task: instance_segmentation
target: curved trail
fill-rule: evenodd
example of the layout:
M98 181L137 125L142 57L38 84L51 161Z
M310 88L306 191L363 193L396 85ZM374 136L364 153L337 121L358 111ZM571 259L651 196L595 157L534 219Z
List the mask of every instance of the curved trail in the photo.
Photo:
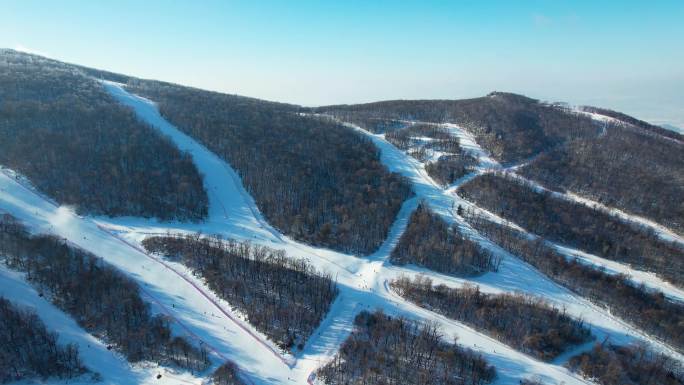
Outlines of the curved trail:
M475 171L461 178L446 189L447 193L453 196L455 204L478 211L498 223L513 227L528 233L525 229L492 213L461 197L456 194L457 188L477 176L494 172L503 172L531 185L539 191L548 192L557 198L581 204L612 216L621 221L652 230L661 239L684 246L684 239L674 232L658 224L643 218L625 213L617 209L608 207L596 202L568 193L561 193L549 190L537 183L518 175L515 170L534 159L537 155L518 164L504 167L494 160L487 151L481 148L476 142L473 136L457 125L448 123L442 124L417 121L397 120L404 123L417 124L428 124L443 127L447 129L461 140L465 141L465 148L480 161L480 165L476 167ZM645 285L650 290L662 291L668 298L678 301L684 301L684 289L676 286L653 273L645 271L617 261L610 260L556 243L548 242L554 247L569 258L578 258L586 262L589 266L605 269L614 274L628 274L634 283ZM425 179L429 185L434 185L434 181L423 171L422 163L406 154L407 162L411 163L417 171L417 175ZM488 244L468 223L456 220L459 227L480 242ZM383 135L374 134L352 124L346 124L373 138L377 145L385 147ZM443 218L449 222L453 222L455 215L452 213ZM427 195L436 195L433 191ZM387 146L394 146L387 142Z
M598 307L549 279L531 266L512 255L482 236L467 223L449 210L449 203L445 204L445 200L425 186L433 186L432 181L420 181L421 175L403 174L408 170L404 167L390 164L390 170L401 173L420 186L419 190L434 211L442 215L447 222L457 224L464 234L479 243L487 249L504 257L499 273L490 273L468 280L480 284L485 283L489 286L505 291L519 291L543 297L561 307L567 308L569 313L592 323L597 336L611 336L613 341L627 343L633 340L630 336L653 345L657 349L666 353L683 362L684 356L668 345L647 335L631 325L610 315L606 310ZM382 153L383 163L394 160L403 156L407 158L406 163L418 162L380 137L354 125L359 131L369 136L380 149ZM453 186L442 192L449 196L447 202L451 201L451 208L455 205L473 205L452 193L458 186ZM485 167L477 170L474 175L502 169L497 167ZM678 292L675 290L668 292L674 298L679 297ZM431 276L438 275L433 272L423 271L425 275ZM666 289L671 286L665 285Z
M336 301L316 332L311 336L291 372L291 377L309 380L312 371L336 352L346 333L351 331L355 314L364 308L369 309L390 306L396 300L387 298L388 293L383 291L381 282L386 279L385 274L395 275L396 271L385 271L390 253L407 225L410 215L417 205L419 199L440 200L446 206L451 200L436 183L429 178L422 164L408 161L402 156L386 163L410 167L403 174L417 175L413 180L417 197L404 203L386 241L377 252L365 259L298 243L282 235L266 241L266 245L273 248L285 250L291 255L307 257L316 268L336 272L342 300ZM214 156L205 148L184 135L178 135L178 130L160 117L153 103L139 97L128 95L119 85L105 84L108 89L114 87L120 101L132 107L140 117L169 135L181 149L189 150L200 171L204 173L206 187L217 186L227 180L237 183L234 172L230 172L230 179L214 170L201 168L207 162L201 158ZM253 200L243 195L244 188L240 185L224 188L228 193L222 198L218 197L229 211L240 211L246 205L259 223L260 216ZM230 224L220 224L216 217L210 217L210 232L236 238L249 239L251 237L232 231ZM127 231L132 240L138 241L136 232L153 232L159 229L142 226L130 226L124 222L122 230ZM446 207L442 215L451 216L452 207ZM515 376L502 380L514 383L520 378ZM179 224L176 230L191 230L188 226ZM381 151L381 158L392 152ZM260 228L267 227L264 223ZM230 167L224 162L225 167Z
M106 258L147 285L147 289L165 305L178 304L173 311L200 339L213 341L217 351L239 364L248 378L259 384L301 384L313 382L312 372L334 355L353 328L354 317L362 310L380 308L391 314L422 320L433 320L440 324L449 338L459 336L459 341L484 355L501 372L497 384L513 385L530 375L550 380L561 378L568 384L587 384L584 380L569 372L557 363L540 362L464 325L413 305L390 291L385 283L401 275L424 274L454 287L468 282L478 284L486 292L507 292L520 291L544 297L558 306L567 306L569 314L586 319L599 336L610 336L615 342L632 342L646 338L607 316L605 311L588 306L585 302L485 239L454 214L454 205L466 203L450 193L452 189L442 189L425 172L424 166L392 146L381 137L364 131L380 150L382 162L391 170L406 176L414 187L417 196L405 202L380 249L370 256L363 258L298 243L281 234L267 223L242 185L239 177L225 162L163 119L152 102L126 92L120 85L105 82L105 87L121 102L132 107L138 116L169 136L181 150L189 152L204 178L210 201L209 219L202 224L166 223L138 218L99 218L95 221L85 221L81 218L70 217L65 226L59 209L54 212L33 212L33 206L41 207L41 202L16 200L14 194L0 192L0 205L12 207L20 219L32 221L39 228L67 235L97 254L104 256L110 251L115 251ZM315 268L332 272L337 278L340 293L316 331L312 335L292 366L277 357L256 338L241 327L253 330L251 326L237 323L229 328L221 318L201 316L202 312L218 308L228 319L232 313L216 303L213 293L198 294L189 273L175 267L170 270L154 261L140 269L140 261L119 254L141 255L140 243L147 234L168 232L200 232L249 241L285 251L290 255L307 258ZM410 266L399 267L391 265L388 260L391 251L405 229L411 214L421 199L426 200L433 210L448 221L461 227L466 234L506 257L499 272L491 273L472 279L461 279ZM159 282L180 275L187 290L180 290ZM94 231L100 234L95 244L79 240L80 233L95 236Z
M309 258L316 268L337 271L341 297L346 299L340 303L365 303L368 307L392 307L395 300L387 297L380 284L387 277L395 277L399 272L411 274L410 270L395 269L386 263L393 245L389 240L393 238L398 239L403 232L403 228L395 223L396 233L390 235L381 249L367 260L361 260L355 257L297 243L283 236L278 238L283 242L271 242L268 246L285 250L294 255L302 255ZM469 225L455 218L453 214L454 206L458 201L434 182L427 174L423 165L399 151L381 137L366 132L381 151L381 161L393 171L398 172L411 180L417 195L414 202L424 198L441 215L451 223L456 223L473 236L480 236ZM488 274L471 281L489 286L501 291L521 291L530 292L529 288L542 287L538 290L532 290L531 294L546 296L551 293L551 301L563 306L574 304L573 313L582 318L588 310L597 319L606 313L593 308L589 309L583 301L578 301L575 295L560 287L529 267L519 263L516 258L507 258L506 267L510 269L512 274L504 271L503 285L499 283L502 273ZM339 346L339 332L332 343L325 342L325 330L321 330L322 337L318 338L316 333L310 338L304 351L299 357L293 372L306 367L314 369L310 362L332 356ZM338 305L342 309L338 312L334 306L323 321L322 326L331 323L342 330L349 331L353 325L353 316L361 309L355 308L349 311L349 306ZM604 335L613 335L618 340L634 340L634 332L620 323L609 320L597 322L597 329L605 331ZM396 222L407 222L412 210L402 208ZM252 212L259 212L253 200L242 198L242 202L248 203ZM493 162L489 162L490 167L483 167L483 171L498 168ZM236 237L224 229L218 233ZM494 364L501 365L501 358L497 357ZM229 205L236 205L234 201L225 201ZM497 246L490 243L489 247L497 249ZM482 150L481 154L486 158L487 153ZM234 183L240 183L233 178L231 172L231 178ZM486 239L479 237L480 241L486 243ZM132 234L136 231L146 229L133 229ZM181 148L186 144L178 143ZM239 191L245 190L239 185ZM509 380L502 379L502 384Z

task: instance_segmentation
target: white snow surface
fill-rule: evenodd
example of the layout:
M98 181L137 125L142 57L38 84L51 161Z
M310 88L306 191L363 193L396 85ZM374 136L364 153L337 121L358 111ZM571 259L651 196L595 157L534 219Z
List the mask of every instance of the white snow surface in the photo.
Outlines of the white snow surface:
M538 192L546 192L557 198L580 204L609 215L613 216L622 221L647 229L664 241L676 243L684 247L684 238L668 228L648 219L619 210L569 192L564 193L550 190L535 181L526 178L516 173L518 169L533 161L538 155L517 164L504 167L476 142L475 137L465 129L455 124L447 123L433 123L402 120L402 122L412 124L430 124L444 127L453 135L459 138L460 145L481 162L474 172L458 180L446 189L455 195L458 187L481 174L493 172L503 172L529 185ZM593 266L614 274L626 274L636 283L645 285L648 289L661 291L672 300L684 301L684 290L661 278L654 273L643 271L626 264L610 260L573 248L549 242L554 247L569 258L577 258ZM474 209L495 222L506 225L527 233L525 229L469 202L458 202L464 207ZM622 122L614 118L599 114L587 112L575 107L575 112L589 115L592 119L602 122Z
M515 170L505 169L504 171L509 175L514 177L529 185L537 191L542 192L546 192L557 198L568 201L580 204L615 217L623 221L646 229L652 232L664 241L676 243L684 247L684 238L672 230L649 219L640 216L627 213L619 209L613 207L609 207L599 202L583 197L571 192L561 192L550 190L533 180L528 179L515 173Z
M280 233L267 223L231 166L165 120L151 101L128 93L120 83L103 82L104 86L119 102L132 108L139 118L169 136L180 149L188 151L204 178L210 206L208 219L201 223L163 222L141 218L84 218L65 207L57 207L19 179L6 172L0 173L0 208L19 218L34 231L56 234L101 257L136 280L145 291L154 311L170 313L177 322L174 330L207 344L214 353L215 366L225 359L234 360L248 384L304 384L310 381L312 372L329 360L352 330L354 317L360 310L380 308L389 314L438 323L447 339L458 337L458 343L481 353L498 370L497 384L518 384L522 378L537 377L550 384L591 384L562 366L569 354L551 363L539 361L462 324L407 302L389 289L388 282L400 276L428 275L435 282L455 287L473 283L487 293L520 292L543 297L553 305L565 308L570 315L584 319L598 340L608 337L615 343L645 342L681 361L683 357L665 344L647 336L601 309L553 282L542 274L481 236L455 213L455 207L471 205L452 192L472 175L444 190L428 176L422 164L396 148L382 138L356 127L352 127L370 138L381 151L381 160L390 170L406 176L413 186L416 196L404 203L384 243L374 254L364 257L345 254L296 242ZM242 240L286 251L289 256L305 258L319 270L331 272L337 278L340 294L302 352L295 355L279 351L274 344L245 321L243 316L233 310L185 267L145 253L139 244L147 235L171 233L200 233ZM416 266L395 266L389 263L389 254L407 226L408 219L420 201L424 201L437 213L450 223L457 224L463 233L504 258L499 271L468 279L439 274ZM106 383L117 383L118 372L138 373L122 361L120 369L101 370ZM496 168L496 164L472 139L472 152L480 151L481 169ZM62 323L67 323L63 316L53 326L61 330ZM15 281L22 282L20 277L3 271ZM201 379L187 378L190 383L201 383ZM145 383L137 376L131 382ZM82 340L90 337L79 331ZM589 349L589 344L574 350ZM9 292L10 297L20 296Z
M71 318L51 303L44 297L39 296L34 287L26 282L23 274L7 269L4 265L0 265L0 296L10 299L12 303L22 308L27 308L35 312L50 331L58 333L58 344L65 344L72 343L78 345L81 359L84 365L93 372L97 372L103 375L104 383L111 384L131 385L138 384L163 384L200 383L201 379L194 377L187 372L181 372L151 364L131 366L124 357L112 350L107 350L107 346L101 341L86 332ZM90 373L77 378L69 380L68 384L93 384ZM157 373L163 375L159 381L156 377ZM59 383L59 380L51 380L47 383Z
M492 157L487 150L481 148L472 134L459 125L448 123L433 123L417 121L401 120L401 122L412 124L430 124L444 127L453 135L458 137L461 146L480 161L474 172L463 177L447 188L447 192L455 195L457 188L472 179L483 174L493 172L503 172L529 185L537 191L550 193L557 198L581 204L609 215L613 216L622 221L647 229L663 240L684 246L684 239L673 231L659 224L645 218L626 213L572 193L563 193L550 190L536 182L521 176L514 171L534 160L538 155L517 164L504 167ZM662 291L669 298L679 301L684 301L684 290L665 280L653 273L643 271L626 264L610 260L579 250L549 242L554 247L569 258L577 258L593 266L614 274L624 274L630 276L631 280L652 290ZM457 199L459 205L475 210L497 223L506 225L527 233L523 228L467 201ZM617 121L613 118L576 109L578 113L590 114L593 119L604 122ZM418 167L427 164L409 157ZM368 135L372 135L377 138L385 138L380 134L375 135L358 128Z

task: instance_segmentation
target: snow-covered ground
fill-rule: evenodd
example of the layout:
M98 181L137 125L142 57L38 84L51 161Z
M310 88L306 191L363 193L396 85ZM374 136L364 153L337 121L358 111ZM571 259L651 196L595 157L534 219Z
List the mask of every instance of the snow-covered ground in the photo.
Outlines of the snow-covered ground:
M448 123L442 124L402 120L401 122L412 124L431 124L443 127L459 138L461 146L481 162L474 172L463 177L448 187L447 192L455 195L457 188L473 178L488 172L503 172L533 187L536 191L549 193L557 198L583 205L615 217L620 220L647 229L665 241L677 243L684 247L684 238L666 227L645 218L630 214L615 208L608 207L600 203L584 198L572 193L563 193L549 190L537 182L525 178L514 172L519 168L533 160L536 156L517 164L505 167L500 164L484 149L479 146L473 135L458 125ZM562 245L551 243L555 248L569 258L578 258L597 268L604 269L609 273L629 275L634 282L645 285L649 289L662 291L667 297L680 301L684 301L684 290L670 283L653 273L640 270L626 264L610 260L579 250ZM524 231L526 230L472 203L456 197L455 201L464 208L469 208L483 214L491 220ZM586 114L599 122L618 122L616 119L599 114L586 112L576 108L576 112ZM425 164L411 158L407 158L415 163L416 169ZM384 136L371 133L361 129L365 134L380 138ZM421 172L420 177L430 177Z
M131 366L124 357L112 350L108 350L106 345L82 329L74 320L52 304L47 298L40 296L32 286L25 281L23 274L8 269L0 264L0 296L7 298L17 305L34 310L49 330L58 334L58 343L63 344L73 343L79 346L80 356L84 365L93 373L97 372L102 375L105 383L126 385L147 384L172 384L185 383L200 384L202 379L194 377L187 372L180 372L151 364ZM86 374L76 379L69 380L69 384L93 384L91 374ZM49 382L59 383L61 381L54 380ZM156 378L158 374L162 375L161 379Z
M654 273L641 270L624 263L603 258L593 254L567 246L548 241L547 242L563 254L572 259L577 258L597 268L602 269L610 273L627 275L638 284L642 284L652 290L662 291L665 295L671 299L684 302L684 290L669 282ZM617 217L626 222L645 227L664 240L684 246L684 242L680 236L663 227L659 230L647 226L636 217L604 206L599 203L580 198L570 193L562 193L549 190L535 182L525 178L506 169L506 173L533 187L536 191L547 192L558 198L585 205L589 207ZM506 220L468 201L464 206L474 210L494 222L508 226L520 231L527 232L525 229L514 223Z
M54 206L6 175L0 173L0 207L25 223L35 232L50 233L66 239L75 245L102 257L105 261L124 272L137 281L151 305L153 311L172 315L176 322L178 331L194 340L198 339L218 357L217 364L225 358L229 358L243 365L247 377L268 378L277 366L287 367L284 356L273 353L272 349L260 342L269 343L265 337L244 324L228 318L224 313L229 305L221 303L205 285L192 279L189 273L179 266L173 266L169 263L160 263L127 242L105 230L94 220L80 217L67 208ZM102 373L107 383L118 383L107 373Z
M562 360L552 363L538 361L462 324L416 306L404 300L389 289L388 282L399 276L428 275L437 283L458 287L466 283L479 285L485 293L520 292L543 297L554 305L565 308L569 314L584 320L598 339L608 338L617 343L644 341L682 361L683 357L664 344L649 338L608 313L556 284L534 269L481 236L455 213L455 207L470 205L452 192L456 186L444 190L428 176L423 164L394 147L382 137L353 126L372 140L381 152L381 160L389 169L405 176L412 183L416 196L404 203L383 245L371 256L359 257L299 243L281 234L266 222L234 171L229 165L161 117L154 103L129 93L120 84L105 82L104 86L119 102L132 108L140 118L170 137L179 148L189 152L203 176L210 202L209 219L199 224L157 221L139 218L81 218L68 208L58 207L30 188L20 179L0 173L0 208L13 214L36 231L56 234L99 256L128 274L146 290L155 311L169 312L177 321L177 331L202 341L214 351L217 365L223 358L235 361L246 379L255 384L305 384L314 370L329 360L352 330L354 317L360 310L380 308L390 314L437 322L448 340L458 336L459 343L478 351L498 370L497 384L518 384L520 379L537 376L550 384L584 384L589 382L564 369ZM294 356L278 351L272 342L246 322L184 267L147 254L140 247L140 242L149 234L200 232L243 240L286 251L290 256L307 258L317 269L330 272L337 277L340 293L324 320L308 341L303 351ZM410 216L420 201L424 201L448 222L456 224L465 234L503 257L499 271L468 279L452 277L413 266L393 266L388 261L391 251L405 229ZM483 169L499 168L494 160L471 138L473 153L478 154ZM106 383L117 383L115 374L103 373ZM463 142L469 133L462 129ZM122 370L135 371L125 366Z
M421 164L384 140L380 136L355 127L370 137L381 151L381 159L391 170L402 174L412 181L418 197L428 202L433 210L442 215L444 219L459 226L462 232L488 249L502 256L503 261L498 272L468 280L481 286L485 284L501 291L519 291L543 297L559 306L567 308L570 313L582 318L594 326L594 331L597 336L602 335L603 331L598 331L597 328L605 327L607 332L604 336L610 336L614 342L617 336L614 332L637 336L637 339L652 340L637 330L583 299L554 283L545 276L480 235L458 216L453 214L453 207L460 205L464 207L472 207L472 203L464 200L455 194L451 194L455 187L444 190L439 189L424 171ZM675 288L656 277L650 276L654 281L644 280L645 284L651 282L655 288L662 282L665 290L674 289L667 293L674 298L681 297L681 290ZM673 354L681 360L682 356L669 347L656 342L663 350ZM439 275L433 272L421 270L425 275L433 277ZM621 268L628 272L634 271L627 266L621 264ZM410 168L405 165L413 163ZM499 221L504 222L500 217Z
M495 160L488 151L484 149L479 145L477 143L474 135L469 132L462 127L458 125L450 123L446 123L442 125L453 135L459 139L459 145L466 151L471 153L478 161L478 168L487 170L494 169L498 169L502 166Z
M514 177L529 185L539 192L546 192L557 198L575 203L577 203L609 215L613 216L622 221L647 229L663 240L669 242L674 242L684 247L684 238L672 230L649 219L635 215L627 213L617 208L609 207L591 199L585 198L571 192L561 192L550 190L535 181L523 177L511 170L505 169L504 171L509 175Z

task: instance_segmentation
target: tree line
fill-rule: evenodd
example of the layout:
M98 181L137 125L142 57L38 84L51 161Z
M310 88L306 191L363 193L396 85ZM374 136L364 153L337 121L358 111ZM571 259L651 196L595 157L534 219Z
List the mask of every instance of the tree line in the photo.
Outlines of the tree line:
M558 105L551 105L520 95L502 92L492 92L486 96L472 99L454 100L397 100L355 105L344 105L320 107L314 110L354 121L368 121L372 119L393 119L412 120L437 123L454 123L464 127L474 134L478 143L502 163L513 163L525 160L541 152L578 138L594 138L600 133L600 126L590 118Z
M230 164L237 172L258 206L270 223L284 233L298 240L346 252L370 254L382 244L402 204L412 193L409 183L397 174L390 173L380 161L379 153L371 141L350 128L329 120L302 115L300 107L231 95L227 95L156 82L131 80L128 87L132 92L143 95L157 102L163 116L187 134L193 137Z
M216 369L213 373L211 377L213 385L246 385L246 383L239 378L239 371L237 365L231 361L227 361Z
M31 235L24 226L8 214L0 216L0 258L8 267L26 273L26 278L41 294L49 298L53 304L73 317L80 326L124 355L130 362L151 361L166 365L175 365L196 372L202 371L210 365L207 351L194 346L184 338L172 335L169 318L161 315L152 315L148 304L142 300L138 284L94 255L75 247L56 237L45 235Z
M684 306L680 303L671 301L661 292L646 289L643 285L637 285L627 276L619 274L615 275L585 264L575 259L568 259L546 244L542 238L532 240L523 234L507 226L498 224L466 211L466 218L471 225L498 245L531 265L554 281L583 297L609 310L612 314L617 316L672 346L679 351L684 351Z
M680 363L666 355L653 352L643 345L616 345L605 341L595 345L592 350L580 354L571 358L567 365L573 370L602 385L684 385L684 370Z
M394 318L377 311L373 313L363 311L356 317L354 330L331 361L316 373L321 382L328 385L420 385L424 384L447 385L483 385L492 382L496 376L495 368L479 355L454 343L444 341L437 327L430 323L422 324L402 318Z
M448 185L470 172L477 163L476 159L461 148L459 138L453 135L444 127L434 124L417 124L407 124L405 128L396 129L385 134L385 138L391 143L397 147L408 152L412 156L422 162L426 162L425 169L431 177L444 186ZM436 151L442 153L436 160L431 160L430 153Z
M459 179L473 171L473 167L477 166L477 160L468 154L462 152L454 155L443 155L439 157L437 161L426 164L425 168L428 174L436 181L444 187L454 183Z
M385 134L385 139L402 150L406 150L413 146L422 145L435 150L453 153L458 153L462 151L458 137L451 135L446 128L440 126L435 124L428 124L417 123L413 124L409 124L404 128L391 131ZM425 138L430 139L426 141Z
M473 179L460 187L458 193L465 198L519 225L529 231L553 241L589 252L607 259L629 264L641 270L654 272L665 279L679 286L684 286L684 249L675 243L662 240L646 228L628 223L611 215L578 203L555 197L547 191L537 191L533 186L506 174L500 173L483 175Z
M341 121L350 123L358 126L365 130L369 131L376 134L384 134L405 128L411 124L409 123L400 121L396 119L388 118L389 119L368 115L362 115L351 112L345 112L335 111L335 113L330 115ZM318 110L318 112L322 112L322 110Z
M525 176L557 190L573 192L627 212L649 218L684 235L684 176L681 171L684 167L684 144L627 126L614 126L608 125L606 134L596 140L579 140L570 142L540 157L519 171Z
M143 244L147 250L179 260L193 270L195 274L205 279L211 289L246 315L249 322L284 349L303 349L307 339L324 317L338 292L335 282L329 273L321 273L303 259L288 258L284 251L278 251L256 245L195 235L184 236L151 237L144 240Z
M412 280L406 277L401 277L391 282L391 286L401 296L418 305L469 325L524 353L549 362L571 347L590 341L592 337L590 331L581 320L577 320L566 314L564 310L552 306L538 298L520 294L505 294L495 295L482 293L477 286L467 285L461 288L450 288L444 285L433 286L431 279L419 276Z
M49 331L35 312L23 307L14 304L0 295L0 360L0 383L5 383L36 378L44 380L50 377L65 379L73 378L82 375L88 371L81 362L77 345L73 344L62 345L57 342L58 338L56 333Z
M180 152L170 140L151 127L139 121L132 111L120 105L104 90L101 84L87 76L77 67L38 57L9 51L0 51L0 163L27 176L37 188L62 204L75 206L79 213L99 215L155 217L164 220L176 219L197 221L207 216L208 201L201 177L188 154Z
M680 133L669 130L659 126L654 125L642 120L633 117L620 112L604 108L589 106L582 106L581 109L586 112L595 113L614 118L626 123L642 129L646 131L649 131L668 138L675 139L680 141L684 140L684 136Z
M489 271L496 271L500 263L500 259L495 255L462 235L456 226L451 227L440 217L429 209L426 203L421 202L409 219L408 225L390 256L391 262L398 265L414 264L444 273L468 276L480 274Z

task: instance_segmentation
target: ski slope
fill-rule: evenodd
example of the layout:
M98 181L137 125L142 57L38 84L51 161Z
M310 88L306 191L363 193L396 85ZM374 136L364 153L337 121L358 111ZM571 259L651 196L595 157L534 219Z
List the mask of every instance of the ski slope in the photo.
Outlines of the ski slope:
M615 343L621 339L626 343L634 340L627 336L632 335L641 340L654 342L659 348L681 360L682 356L671 348L650 338L633 327L610 315L605 311L558 285L528 265L483 237L463 220L452 212L453 206L473 207L471 203L450 192L455 190L457 186L438 191L434 189L435 184L424 171L422 164L387 142L379 135L370 133L357 126L350 125L371 138L381 151L381 160L393 171L400 173L413 182L418 196L427 202L436 213L443 214L443 218L448 222L456 224L465 235L476 241L489 250L502 256L503 261L498 272L490 273L468 280L479 284L482 289L484 284L495 289L491 292L516 291L541 296L559 306L566 308L568 312L591 323L596 336L610 336ZM653 276L635 274L636 277L648 278L641 281L655 288L662 283L668 295L674 298L681 298L681 290ZM439 274L423 269L415 269L426 275L433 277ZM624 272L634 272L630 267L616 263ZM442 279L439 283L447 283L449 279ZM408 162L413 167L405 167ZM602 260L607 266L609 261ZM498 222L505 222L500 217ZM477 171L473 174L478 174L482 171ZM488 291L486 285L484 291Z
M627 276L638 285L643 285L647 288L654 291L662 291L664 295L673 300L684 302L684 289L681 288L665 280L656 274L652 272L645 271L635 268L628 264L617 261L607 259L591 253L547 240L547 243L569 259L577 259L591 266L612 274L622 274ZM532 234L514 222L505 219L468 201L464 207L469 207L493 222L510 227L526 234L533 239L538 237L534 234ZM547 190L541 186L518 175L507 171L507 174L515 177L526 183L528 183L538 191L547 191L557 197L563 199L572 200L564 194L554 192ZM667 241L677 242L670 238L666 238Z
M0 208L16 217L27 225L33 232L54 234L87 251L91 252L127 274L138 283L155 313L171 314L175 321L174 330L192 340L200 340L216 357L215 363L219 364L226 358L247 366L243 370L248 378L268 378L274 371L273 367L287 367L281 355L274 355L272 351L254 340L266 341L265 337L248 327L249 332L232 320L228 319L217 305L221 303L202 282L188 282L161 263L151 259L137 248L101 228L94 220L80 217L68 208L55 206L4 173L0 173ZM117 380L106 373L102 373L106 383L117 384ZM193 383L202 383L200 379ZM223 304L224 309L229 305Z
M209 218L202 223L163 222L140 218L81 218L68 208L58 207L17 178L0 173L0 208L16 216L35 231L55 234L101 257L133 278L145 289L154 311L170 314L176 321L174 330L209 345L214 354L215 366L227 358L237 363L244 378L252 384L304 384L310 381L312 372L332 358L353 328L354 316L363 310L383 309L386 313L439 324L447 340L458 337L459 343L481 353L499 372L496 384L517 385L521 379L536 376L549 383L580 384L591 383L564 369L562 360L552 363L541 362L462 324L412 304L392 292L387 283L400 276L428 275L436 282L455 287L474 283L487 293L520 292L543 297L588 324L598 339L608 337L615 343L646 342L681 361L682 357L666 345L654 340L562 287L480 235L455 214L455 207L470 205L452 192L459 184L444 190L428 176L423 165L388 143L381 135L375 135L356 127L352 127L370 138L380 150L382 162L391 170L406 176L413 186L416 196L404 203L383 245L373 254L364 258L299 243L281 234L267 223L231 166L165 120L152 101L128 93L121 84L103 82L104 88L121 103L132 108L139 118L167 135L180 149L188 152L204 177L204 183L209 195ZM271 341L252 327L185 267L146 253L139 245L146 236L196 232L244 240L288 252L289 256L306 258L319 270L331 272L337 279L340 293L325 318L307 342L303 351L293 356L278 350ZM465 235L504 257L499 271L468 279L444 275L414 266L394 266L388 261L391 251L405 230L410 216L420 201L424 201L448 222L457 225ZM472 151L481 151L479 158L483 169L497 168L473 139ZM103 373L106 383L117 383L115 372ZM200 379L187 379L192 383L201 383ZM121 370L136 371L125 366Z
M84 365L92 371L96 371L107 374L107 378L114 383L134 385L142 383L148 383L157 373L151 373L143 368L133 368L126 362L125 358L107 349L103 343L83 330L74 320L50 303L45 297L41 297L32 286L25 282L23 274L8 269L0 264L0 295L11 300L15 304L35 311L49 331L58 333L58 344L67 344L72 343L79 346L80 357ZM76 384L92 384L91 376L87 374L69 382Z
M684 238L675 232L666 227L646 218L627 213L619 209L613 207L609 207L599 202L586 198L580 196L571 192L564 192L554 191L547 188L535 181L524 177L510 170L506 169L502 170L507 174L530 186L537 191L551 194L554 197L574 203L580 204L606 214L614 217L626 223L631 224L637 227L642 227L652 232L661 239L667 242L672 242L684 247Z
M535 156L519 164L504 167L491 157L489 153L478 145L474 137L460 126L448 123L442 124L401 120L401 122L411 124L432 124L446 128L449 132L458 137L464 149L478 159L480 163L473 172L461 178L447 188L447 192L456 195L457 188L478 176L490 172L503 172L530 186L537 191L548 193L557 198L586 206L612 216L624 222L648 229L664 241L677 243L684 248L684 239L674 232L650 220L626 213L620 210L608 207L597 202L569 193L563 193L550 190L536 182L523 177L514 171L533 160ZM674 300L684 301L684 290L665 280L653 273L640 270L626 264L610 260L579 250L550 242L549 243L568 258L577 258L597 268L604 269L610 273L627 275L638 284L642 284L652 290L660 290L668 297ZM460 205L464 208L469 208L484 215L495 222L506 225L527 233L525 229L492 213L456 196L453 201L456 206ZM422 178L430 178L424 170L425 162L421 162L407 155L401 150L394 148L399 154L388 157L385 161L392 162L404 155L405 161L414 163L413 168L419 170L418 178L413 178L412 181ZM385 138L380 134L373 134L356 126L349 125L376 139ZM603 122L610 122L616 120L609 117L598 117L593 114L591 118ZM465 223L461 223L462 229L477 238L476 234ZM375 144L390 152L391 148L376 140ZM431 187L436 184L430 180L425 183ZM436 196L435 192L429 191L428 197ZM402 172L402 168L396 168L391 171ZM450 222L452 218L447 216L446 220ZM393 148L393 144L385 143ZM429 200L434 209L433 201ZM485 244L486 240L480 239Z

